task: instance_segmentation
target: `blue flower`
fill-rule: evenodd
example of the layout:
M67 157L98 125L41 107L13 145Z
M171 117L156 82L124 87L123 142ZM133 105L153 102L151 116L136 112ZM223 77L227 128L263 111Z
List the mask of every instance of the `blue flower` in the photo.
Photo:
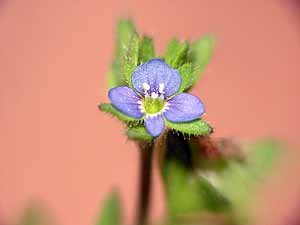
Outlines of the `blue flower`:
M108 94L113 106L123 113L131 117L138 119L144 119L144 124L146 129L154 138L161 134L165 127L164 119L178 123L191 121L200 117L204 112L204 106L198 97L192 95L187 93L175 93L179 90L181 83L181 78L179 72L171 67L160 59L153 59L137 67L133 73L131 78L133 89L126 86L121 86L110 89Z

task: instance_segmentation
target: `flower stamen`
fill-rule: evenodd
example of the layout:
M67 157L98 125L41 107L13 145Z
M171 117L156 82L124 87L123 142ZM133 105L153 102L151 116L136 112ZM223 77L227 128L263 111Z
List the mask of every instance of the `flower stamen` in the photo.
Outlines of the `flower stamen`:
M164 83L160 83L159 86L159 93L164 94L165 92L164 91L164 87L165 89Z
M148 84L144 82L142 85L144 90L144 93L146 97L149 95L148 92L150 89L150 88L149 84Z
M158 98L158 94L156 92L152 92L151 94L151 98L155 99Z

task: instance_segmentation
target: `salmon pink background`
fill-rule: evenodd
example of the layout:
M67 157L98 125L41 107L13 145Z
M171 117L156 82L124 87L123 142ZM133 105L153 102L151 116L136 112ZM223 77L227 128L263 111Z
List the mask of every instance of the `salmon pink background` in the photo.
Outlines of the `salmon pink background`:
M297 214L297 207L300 203L299 156L299 135L300 29L299 25L300 7L298 1L270 0L219 1L213 0L169 1L165 0L141 1L94 0L84 1L62 0L1 0L0 5L0 160L0 220L7 221L16 217L31 199L39 199L49 208L59 224L70 225L93 224L104 196L116 185L121 192L127 222L132 220L135 205L137 170L137 152L133 143L127 141L121 124L110 116L98 111L97 104L107 100L106 74L113 56L115 23L119 17L128 16L134 19L140 32L154 36L158 52L162 53L169 39L174 36L184 39L194 39L206 33L212 33L217 40L213 59L193 92L206 103L206 118L215 126L215 136L234 137L249 140L267 136L279 137L291 147L285 152L273 173L259 188L258 203L255 208L256 224L265 225L285 224ZM156 172L152 215L157 219L163 212L163 197L158 176Z

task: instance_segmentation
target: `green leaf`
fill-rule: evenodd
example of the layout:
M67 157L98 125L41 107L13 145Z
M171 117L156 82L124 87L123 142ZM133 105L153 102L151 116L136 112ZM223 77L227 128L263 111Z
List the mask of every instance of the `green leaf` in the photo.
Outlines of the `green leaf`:
M136 30L133 24L130 20L120 20L118 23L116 33L115 46L116 46L115 50L115 54L111 68L108 73L108 78L109 88L113 87L125 85L126 83L123 76L122 75L122 70L123 60L126 55L128 55L128 50L133 36L136 35Z
M235 202L237 206L246 203L251 197L250 193L255 183L261 179L272 166L274 162L274 159L278 156L279 150L279 146L276 142L268 140L264 140L257 143L248 147L248 153L246 156L246 162L242 163L234 161L229 162L227 169L218 174L219 175L218 182L222 191Z
M191 86L192 72L192 65L191 63L187 63L180 66L178 70L181 76L181 85L179 91L180 92L181 92L185 90L189 87Z
M126 20L120 20L117 25L116 40L116 57L119 59L123 57L124 53L128 47L131 40L133 34L136 33L136 29L132 21L130 20Z
M121 216L122 218L121 212L120 201L117 193L116 192L112 192L107 198L104 203L104 208L103 206L102 211L96 225L121 225Z
M178 40L174 38L174 39L171 40L168 45L164 56L165 61L167 64L171 65L171 64L175 57L180 44Z
M127 131L127 134L128 138L136 140L151 141L153 140L153 138L147 131L144 126L138 126L136 127L129 127Z
M133 72L136 68L138 66L139 56L139 43L140 45L139 37L137 33L133 33L130 40L128 47L125 52L122 59L122 71L121 71L127 84L131 87L131 77Z
M199 201L197 190L194 180L193 182L189 181L190 180L186 170L185 170L177 164L173 162L171 162L165 165L164 172L164 177L165 185L167 196L167 204L169 212L171 217L175 217L179 214L198 211L203 208L203 202Z
M183 44L182 42L177 50L177 52L174 59L171 64L172 67L177 68L181 65L186 62L187 55L189 47L189 44L187 42L183 42Z
M269 171L273 166L274 162L276 159L280 154L281 150L281 146L277 141L270 139L264 139L266 140L261 140L250 146L249 147L248 161L249 167L249 173L253 175L252 179L258 179L265 175L265 173Z
M109 88L113 88L114 87L126 85L126 84L123 79L120 75L120 70L119 66L115 63L113 63L107 74L107 80Z
M213 179L216 184L217 188L222 194L228 198L232 205L236 219L243 224L248 220L248 213L251 209L255 194L255 186L262 181L268 171L272 168L274 161L278 156L280 151L280 145L274 141L270 140L264 140L245 147L248 153L245 156L245 161L227 160L227 166L223 170L215 171Z
M165 120L166 124L168 127L181 132L185 134L192 135L207 135L211 134L213 130L211 126L207 123L204 121L200 119L196 119L196 120L190 122L176 123Z
M192 64L193 68L193 72L190 84L188 85L190 86L194 85L201 77L202 73L209 61L211 57L213 48L213 40L211 37L207 36L196 41L191 44L190 50L188 54L188 59Z
M155 56L155 51L153 42L152 38L145 36L141 41L140 45L139 60L139 64L141 64L150 60L151 58L152 60Z
M172 39L169 44L166 51L164 58L165 58L165 62L174 68L178 68L187 61L187 56L189 48L189 45L186 41L181 43L177 40L176 39Z
M20 221L16 224L21 225L47 225L51 224L52 221L51 220L45 211L43 207L40 206L42 205L35 203L37 202L32 202L25 210L22 215Z
M167 203L171 219L179 215L194 213L199 213L202 211L219 211L228 209L230 206L228 200L222 195L217 191L213 185L209 183L209 181L202 177L195 176L182 167L177 163L173 162L169 162L165 165L163 174L164 176L165 185L167 196Z
M128 116L122 113L113 106L112 104L108 103L100 103L102 104L98 104L100 105L98 106L101 111L110 113L114 116L118 118L120 120L124 122L132 122L137 121L136 119Z
M209 180L202 176L200 176L194 179L197 179L197 186L198 192L202 200L206 210L217 212L223 211L227 211L231 206L231 205L229 201Z

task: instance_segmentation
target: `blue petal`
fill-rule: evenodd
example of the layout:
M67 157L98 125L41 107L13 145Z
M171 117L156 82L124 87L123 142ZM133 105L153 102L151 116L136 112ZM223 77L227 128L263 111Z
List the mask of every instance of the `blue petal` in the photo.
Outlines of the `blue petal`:
M143 116L143 114L139 108L140 104L137 102L141 100L139 96L131 89L125 86L119 86L121 87L116 87L109 90L108 97L109 97L111 101L113 106L123 113L131 117L139 119Z
M150 117L146 117L145 122L145 126L147 131L154 137L155 137L159 136L164 129L165 126L163 118L161 115L157 115L159 116Z
M147 83L150 87L150 92L158 92L159 88L159 84L163 83L165 88L165 96L168 97L172 95L177 92L181 84L181 79L180 75L178 71L170 67L170 66L160 59L153 59L137 67L133 73L132 78L132 84L135 89L142 94L144 94L143 83Z
M184 93L182 93L175 96L171 99L168 102L169 106L168 104L169 109L166 110L164 114L166 118L170 121L175 122L185 122L194 120L200 117L205 111L203 103L201 102L199 98L190 94Z

